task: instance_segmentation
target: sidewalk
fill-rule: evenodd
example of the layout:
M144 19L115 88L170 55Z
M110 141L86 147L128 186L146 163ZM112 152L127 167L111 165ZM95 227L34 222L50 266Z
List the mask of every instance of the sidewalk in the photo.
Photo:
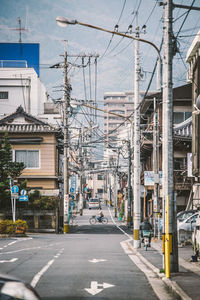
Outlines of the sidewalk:
M143 262L151 268L153 272L157 274L165 283L178 299L191 300L191 299L195 300L200 299L200 261L196 262L191 262L191 257L193 254L192 246L179 247L179 272L171 274L170 279L167 279L163 273L160 273L160 270L162 270L162 261L163 257L162 252L162 241L153 240L151 244L151 248L145 251L144 247L137 249L137 254Z

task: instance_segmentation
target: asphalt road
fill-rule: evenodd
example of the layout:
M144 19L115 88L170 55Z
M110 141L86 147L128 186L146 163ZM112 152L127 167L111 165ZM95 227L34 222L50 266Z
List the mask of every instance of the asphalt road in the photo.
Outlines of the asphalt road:
M106 208L103 213L109 218L109 222L106 226L101 224L89 225L89 217L97 212L92 210L85 209L83 216L76 218L75 225L69 234L40 234L30 235L26 238L4 238L0 239L0 268L1 272L8 273L24 280L32 285L37 291L42 299L60 300L69 299L118 299L122 300L137 299L145 299L152 300L157 298L145 274L130 258L127 254L123 246L124 241L128 239L126 235L114 225Z

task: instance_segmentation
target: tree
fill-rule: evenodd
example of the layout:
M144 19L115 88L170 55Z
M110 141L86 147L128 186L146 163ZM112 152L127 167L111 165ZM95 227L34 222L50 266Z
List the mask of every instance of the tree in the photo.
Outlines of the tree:
M9 143L8 133L5 133L3 140L0 141L0 208L6 208L10 206L10 194L9 190L10 188L9 183L9 179L11 178L15 178L19 176L25 167L24 163L14 162L12 160L12 150L10 142Z

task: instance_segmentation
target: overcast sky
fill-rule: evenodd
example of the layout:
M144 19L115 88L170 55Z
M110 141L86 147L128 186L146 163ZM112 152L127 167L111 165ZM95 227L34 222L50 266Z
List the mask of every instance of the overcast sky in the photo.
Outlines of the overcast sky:
M41 78L52 98L59 96L54 87L62 84L62 70L48 69L51 65L62 61L64 48L63 40L67 40L67 51L69 55L88 54L99 54L98 65L98 94L99 104L103 99L104 92L121 92L133 90L134 74L134 43L127 39L122 39L116 36L77 25L64 28L57 26L56 21L56 16L63 16L67 17L108 29L113 30L117 23L119 26L119 31L126 32L131 23L134 29L136 25L136 12L138 8L138 25L142 28L143 24L147 26L146 34L141 34L141 38L151 41L159 47L162 39L162 24L163 7L158 6L155 0L57 0L0 0L0 38L1 42L18 42L19 38L18 32L10 29L18 27L17 18L21 16L22 22L22 27L28 28L27 32L22 33L22 42L40 42L40 70ZM181 54L177 54L174 59L174 86L178 86L186 83L186 71L185 56L189 46L199 29L200 23L200 12L195 11L191 11L188 16L178 36L178 46ZM86 93L87 99L89 96L89 72L91 72L91 80L92 84L91 93L94 98L94 78L95 70L93 63L90 68L75 68L70 67L70 74L73 91L72 95L81 99L85 98L84 78L87 89ZM141 82L141 89L145 90L149 82L150 77L156 58L155 50L150 46L146 44L140 44L140 62L143 75L143 79ZM184 20L187 11L184 9L174 9L174 29L175 37ZM189 5L194 1L190 0L174 0L176 3ZM82 64L81 59L69 57L70 63L75 62L77 66ZM156 90L156 85L154 80L151 89ZM200 1L195 0L194 6L198 6ZM87 63L86 58L84 63Z

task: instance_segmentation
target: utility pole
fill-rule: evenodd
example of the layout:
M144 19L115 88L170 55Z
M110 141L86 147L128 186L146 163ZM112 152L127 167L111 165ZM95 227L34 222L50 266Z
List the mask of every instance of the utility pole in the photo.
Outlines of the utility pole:
M131 195L132 193L131 182L131 149L130 140L127 141L128 147L128 219L127 221L128 227L131 227L131 197L132 199Z
M80 214L82 217L83 213L83 155L82 151L83 135L83 129L81 129L80 132L80 138L79 151L80 167L80 196L79 200L80 208Z
M177 229L175 211L174 194L173 165L173 120L172 116L173 112L173 101L172 78L172 71L173 49L173 45L172 41L173 35L172 27L173 17L172 13L173 9L173 5L172 0L166 0L164 4L164 42L163 65L163 96L162 119L162 126L163 130L162 134L163 138L162 153L163 184L163 218L166 211L166 204L169 200L169 214L168 218L169 222L165 222L165 229L163 225L164 238L166 243L169 243L170 255L170 272L178 272L178 254L177 233ZM166 228L168 231L168 236L169 240L166 239Z
M117 168L115 168L113 174L114 172L114 207L115 217L117 217Z
M139 60L139 40L135 40L135 70L134 91L135 95L134 112L134 211L133 215L134 233L134 248L139 248L140 246L139 230L140 226L141 218L141 213L140 192L140 116L139 95L139 77L140 73ZM137 26L136 31L136 38L139 38L139 29Z
M67 75L67 70L68 66L67 59L67 52L65 48L64 53L64 70L63 91L63 113L64 133L64 144L63 165L64 186L63 212L63 232L65 233L69 233L69 177L68 160L69 142L68 117L70 102L71 85L69 83Z
M156 102L156 98L154 98L154 119L153 138L153 162L154 182L154 200L153 204L154 218L154 238L156 235L156 226L158 219L158 213L160 212L159 201L159 140L158 121L158 114L156 110L157 107ZM159 225L158 228L158 238L160 238L159 231Z

